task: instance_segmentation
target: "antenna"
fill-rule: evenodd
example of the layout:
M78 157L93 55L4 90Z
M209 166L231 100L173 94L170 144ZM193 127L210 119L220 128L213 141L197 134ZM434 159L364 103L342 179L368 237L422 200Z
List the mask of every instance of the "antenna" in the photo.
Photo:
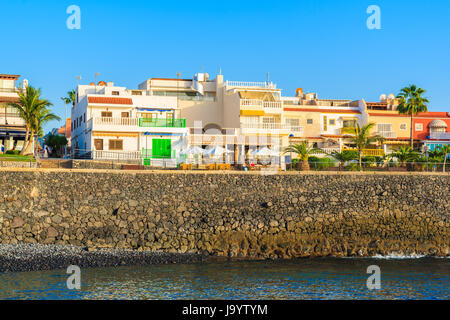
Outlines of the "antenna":
M269 80L270 76L269 72L267 72L267 83L269 83Z
M79 81L81 81L82 77L80 76L78 76L76 77L77 81L77 86L79 86Z
M101 75L99 74L101 73L95 73L94 76L94 81L96 84L96 78Z

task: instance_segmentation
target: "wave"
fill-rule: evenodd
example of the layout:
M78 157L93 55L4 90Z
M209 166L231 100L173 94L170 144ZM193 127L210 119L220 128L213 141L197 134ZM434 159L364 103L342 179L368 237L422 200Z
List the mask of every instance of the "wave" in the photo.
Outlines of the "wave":
M406 255L401 253L397 253L393 252L386 255L378 255L372 256L372 258L379 259L416 259L428 257L427 255L418 254L414 253Z

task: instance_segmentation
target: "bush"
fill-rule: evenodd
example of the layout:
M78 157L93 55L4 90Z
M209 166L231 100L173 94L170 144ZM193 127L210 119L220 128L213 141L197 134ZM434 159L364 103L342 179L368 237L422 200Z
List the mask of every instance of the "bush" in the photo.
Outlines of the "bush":
M10 155L19 155L20 153L20 151L18 150L7 150L5 153L5 154Z
M361 168L359 168L359 164L357 163L350 163L346 168L346 170L351 171L357 171Z
M362 165L363 167L367 167L376 166L376 162L377 162L375 157L371 156L363 156L362 159Z
M311 156L308 161L309 161L311 169L316 170L325 170L330 167L334 167L335 166L335 162L334 159L331 159L327 157L321 158L315 156Z

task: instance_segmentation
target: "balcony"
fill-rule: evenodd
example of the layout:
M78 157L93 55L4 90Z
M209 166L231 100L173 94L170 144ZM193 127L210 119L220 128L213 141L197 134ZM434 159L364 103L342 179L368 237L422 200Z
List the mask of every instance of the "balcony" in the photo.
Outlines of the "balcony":
M430 139L441 140L450 140L450 132L431 132L430 135Z
M18 93L24 91L20 88L0 88L0 92L13 93Z
M241 110L262 110L266 113L281 113L283 109L283 102L279 101L267 101L252 99L241 99Z
M377 132L376 135L379 135L383 137L384 138L397 138L397 133L395 132L383 131L381 132Z
M343 134L350 135L354 135L356 128L354 127L344 127L340 129L342 135Z
M253 82L235 81L226 81L224 85L228 88L259 88L272 89L276 89L276 84L275 84L271 82Z
M241 123L241 128L244 133L265 133L267 134L272 133L287 134L294 133L297 135L303 135L304 131L304 127L300 126L292 126L288 124L276 123L261 123L263 124L255 123Z
M0 113L0 124L5 125L6 125L6 122L9 125L25 125L25 121L20 117L18 113Z
M166 119L138 118L125 118L99 117L95 117L88 120L87 125L88 129L104 131L108 131L127 132L132 131L141 132L148 131L147 127L148 128L155 128L151 131L163 132L165 128L173 128L172 130L180 131L179 128L183 129L186 128L186 119Z
M137 118L127 118L123 117L123 118L102 117L95 117L94 120L94 125L105 125L118 126L116 125L123 126L137 126L138 123Z
M380 156L380 157L384 156L384 150L382 149L363 149L362 152L362 156ZM343 147L345 148L343 150L353 151L357 151L357 149Z
M139 121L139 127L155 127L174 128L186 128L186 119L162 119L144 118L140 118Z

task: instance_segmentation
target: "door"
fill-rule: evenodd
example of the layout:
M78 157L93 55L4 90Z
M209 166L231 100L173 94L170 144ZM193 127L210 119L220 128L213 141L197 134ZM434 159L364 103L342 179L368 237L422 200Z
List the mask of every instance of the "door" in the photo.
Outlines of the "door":
M95 139L94 142L95 149L100 151L103 150L103 139Z
M171 158L171 139L153 139L152 142L152 156L155 158Z

